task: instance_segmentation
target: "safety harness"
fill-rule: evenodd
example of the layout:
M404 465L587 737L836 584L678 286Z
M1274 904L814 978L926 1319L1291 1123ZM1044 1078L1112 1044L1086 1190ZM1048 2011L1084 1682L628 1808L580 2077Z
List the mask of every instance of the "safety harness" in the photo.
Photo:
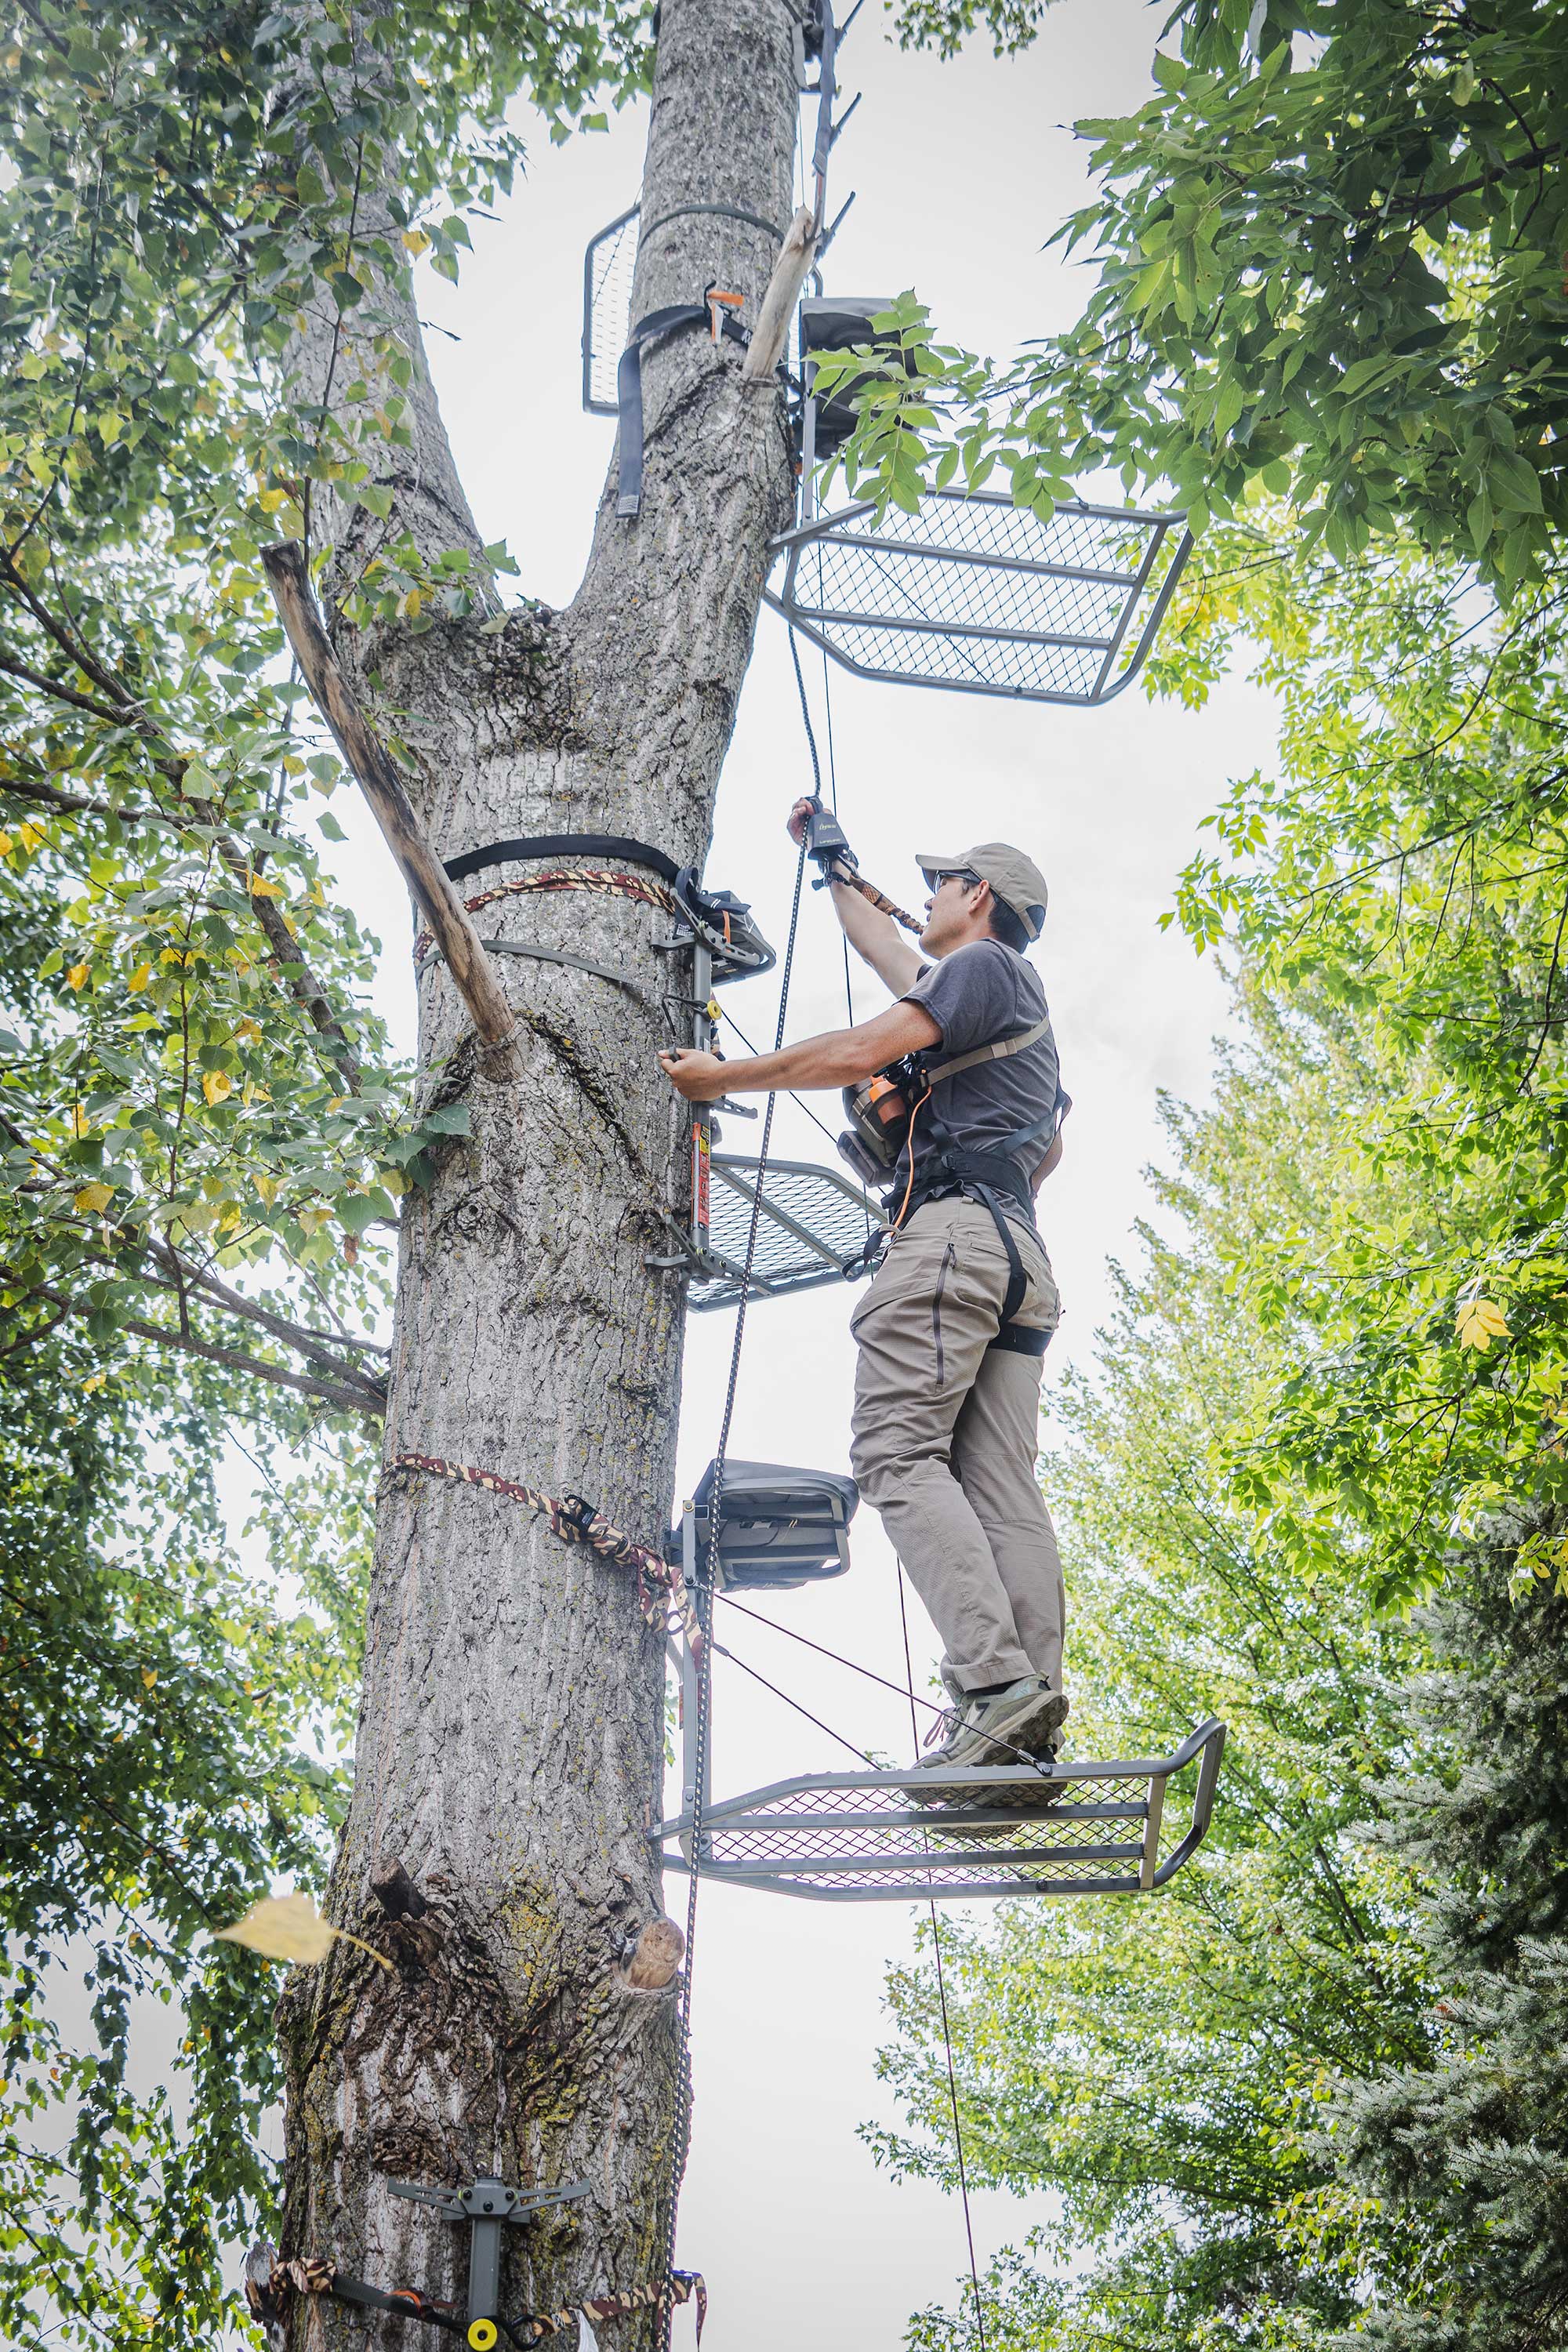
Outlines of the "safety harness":
M912 1177L916 1120L935 1087L973 1067L1015 1055L1049 1034L1049 1014L1023 1031L923 1068L924 1092L911 1115L909 1145L912 1176L899 1221L900 1224L929 1201L959 1194L978 1200L990 1213L1006 1257L1009 1276L992 1349L1043 1357L1051 1336L1047 1330L1021 1326L1015 1321L1027 1291L1028 1278L1016 1235L1000 1195L1015 1201L1033 1223L1033 1195L1018 1156L1054 1137L1071 1103L1058 1085L1049 1109L985 1150L965 1149L933 1111L927 1128L925 1161L918 1181Z

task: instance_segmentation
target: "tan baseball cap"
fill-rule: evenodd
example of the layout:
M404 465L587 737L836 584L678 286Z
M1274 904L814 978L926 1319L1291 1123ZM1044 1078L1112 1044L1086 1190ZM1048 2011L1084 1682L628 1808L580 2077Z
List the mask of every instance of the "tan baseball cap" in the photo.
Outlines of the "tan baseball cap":
M994 897L1020 919L1032 940L1041 936L1048 898L1047 885L1037 864L1021 850L1004 843L990 841L951 855L917 854L917 863L929 884L931 876L938 873L969 872L990 885Z

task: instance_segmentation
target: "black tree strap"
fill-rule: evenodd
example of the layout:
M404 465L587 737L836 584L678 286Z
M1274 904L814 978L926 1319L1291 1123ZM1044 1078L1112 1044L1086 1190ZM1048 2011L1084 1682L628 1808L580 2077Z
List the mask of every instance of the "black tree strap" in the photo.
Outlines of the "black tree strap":
M662 850L631 838L584 832L513 838L478 847L445 862L444 870L454 883L496 864L564 855L608 856L647 867L672 884L680 870L674 859Z
M734 219L767 234L782 245L786 232L759 215L731 205L721 203L689 203L672 207L641 228L638 244L644 243L670 222L688 215L711 215Z
M617 366L618 446L617 517L635 518L640 511L643 478L644 433L641 362L643 346L670 332L692 325L709 325L716 342L721 333L744 345L750 338L724 305L735 304L740 298L711 292L699 304L669 306L648 314L633 328Z

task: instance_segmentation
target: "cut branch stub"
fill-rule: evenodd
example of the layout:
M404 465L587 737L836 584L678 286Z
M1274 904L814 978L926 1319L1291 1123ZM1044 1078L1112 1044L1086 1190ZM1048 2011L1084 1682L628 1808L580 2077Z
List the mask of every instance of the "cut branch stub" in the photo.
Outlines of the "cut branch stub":
M771 381L784 353L791 320L817 248L814 215L808 207L801 206L794 217L759 310L758 318L742 370L742 380L752 383Z
M382 1856L370 1874L371 1890L388 1919L410 1918L416 1919L424 1916L429 1906L425 1897L414 1883L402 1861L394 1857Z
M289 541L263 550L262 560L288 636L311 695L363 792L470 1013L481 1043L493 1051L512 1045L517 1024L489 964L474 925L419 824L396 767L355 701L325 634L299 543Z

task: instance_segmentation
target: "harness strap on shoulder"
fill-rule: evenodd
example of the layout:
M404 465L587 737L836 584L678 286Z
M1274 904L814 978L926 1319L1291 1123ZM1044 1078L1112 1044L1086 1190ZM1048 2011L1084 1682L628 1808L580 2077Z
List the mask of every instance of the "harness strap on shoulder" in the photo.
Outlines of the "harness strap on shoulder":
M934 1086L973 1066L1015 1055L1042 1039L1052 1029L1048 1013L1038 1022L1015 1036L973 1049L949 1061L927 1067L927 1084Z

